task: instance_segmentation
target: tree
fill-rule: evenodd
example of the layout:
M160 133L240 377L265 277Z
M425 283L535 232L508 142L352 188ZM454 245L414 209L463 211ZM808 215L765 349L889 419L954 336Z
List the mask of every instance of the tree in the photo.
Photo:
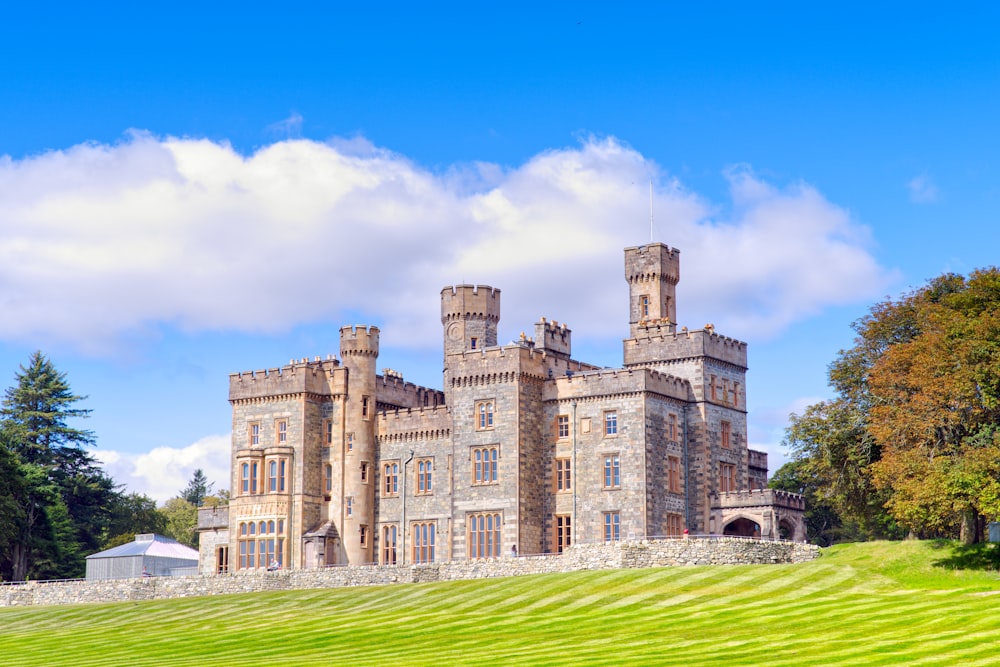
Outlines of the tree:
M197 533L197 520L198 510L195 505L180 497L169 499L160 510L166 519L165 535L193 548L198 548Z
M199 468L194 471L192 478L185 489L181 491L180 497L184 499L196 507L202 506L206 497L211 494L213 483L209 483L202 469Z
M18 535L8 557L9 571L16 580L30 576L83 576L84 555L97 549L107 518L106 507L116 493L113 481L106 476L85 447L95 444L92 432L71 427L68 420L88 417L90 410L75 407L84 397L73 394L66 379L41 352L35 352L15 376L15 385L6 390L0 409L0 430L5 448L14 456L19 472L19 494L16 498Z
M830 382L839 395L836 400L810 407L802 417L794 416L785 437L798 460L807 461L822 493L842 518L858 519L866 530L891 528L893 522L919 536L959 535L969 544L981 536L984 515L999 516L1000 444L993 429L1000 420L1000 271L993 268L974 272L968 278L946 273L900 299L883 301L853 325L857 335L853 348L841 352L830 367Z
M117 545L133 541L136 534L145 533L166 534L167 517L157 509L157 505L155 500L144 495L135 493L117 495L109 508L109 519L100 549L107 549Z

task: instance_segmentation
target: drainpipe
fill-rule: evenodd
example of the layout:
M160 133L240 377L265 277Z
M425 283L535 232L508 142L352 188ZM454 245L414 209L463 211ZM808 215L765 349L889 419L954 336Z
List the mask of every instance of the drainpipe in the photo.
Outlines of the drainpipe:
M414 450L409 450L409 458L402 464L402 478L401 501L401 522L400 526L401 536L401 546L402 550L401 559L401 564L406 565L406 527L405 518L406 514L405 510L406 490L406 476L407 465L414 459Z
M690 522L690 502L689 497L690 481L690 477L688 465L688 414L689 406L685 404L682 409L683 418L682 431L682 466L684 473L685 524L685 530L689 530Z
M570 541L571 545L576 543L576 537L578 528L577 519L577 477L578 473L577 462L577 403L575 400L571 403L573 428L572 435L572 468L571 475L572 503Z

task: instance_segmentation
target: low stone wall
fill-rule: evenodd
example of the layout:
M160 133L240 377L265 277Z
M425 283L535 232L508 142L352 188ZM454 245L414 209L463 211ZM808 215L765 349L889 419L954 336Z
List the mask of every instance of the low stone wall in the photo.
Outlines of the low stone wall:
M627 542L608 544L574 545L561 554L400 566L362 566L268 572L247 571L224 575L130 579L96 581L34 582L0 587L0 607L133 601L282 590L364 586L513 576L591 570L699 565L721 565L795 563L808 561L819 557L819 548L813 545L719 537Z

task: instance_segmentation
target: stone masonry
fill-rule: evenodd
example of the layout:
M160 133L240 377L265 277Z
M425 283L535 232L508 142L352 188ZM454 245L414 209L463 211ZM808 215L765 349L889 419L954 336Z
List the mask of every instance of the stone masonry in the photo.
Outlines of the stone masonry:
M407 565L495 559L517 548L521 554L563 553L572 545L596 545L664 536L711 534L802 541L805 536L801 498L759 492L766 482L766 453L748 450L746 432L747 344L716 333L711 323L694 330L676 324L676 289L680 276L680 251L657 242L625 249L625 276L629 286L629 338L623 342L623 367L609 370L572 358L571 329L545 317L534 325L534 336L498 346L501 291L488 286L458 285L441 290L444 384L441 390L413 385L392 369L376 374L380 331L374 326L349 326L341 328L339 357L303 359L283 367L231 374L229 399L233 410L232 497L228 511L201 515L201 573L256 571L279 565L282 571L312 570L331 565Z

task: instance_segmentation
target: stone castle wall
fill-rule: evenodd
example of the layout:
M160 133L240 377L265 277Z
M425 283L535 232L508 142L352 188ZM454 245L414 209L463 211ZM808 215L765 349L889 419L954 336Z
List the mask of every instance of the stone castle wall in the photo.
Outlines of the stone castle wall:
M814 545L788 542L772 542L720 537L578 545L568 548L564 554L400 566L356 566L270 572L255 570L220 576L162 577L97 581L35 582L0 587L0 607L135 601L271 591L345 587L458 580L591 570L702 565L774 564L807 562L819 557L819 548Z

